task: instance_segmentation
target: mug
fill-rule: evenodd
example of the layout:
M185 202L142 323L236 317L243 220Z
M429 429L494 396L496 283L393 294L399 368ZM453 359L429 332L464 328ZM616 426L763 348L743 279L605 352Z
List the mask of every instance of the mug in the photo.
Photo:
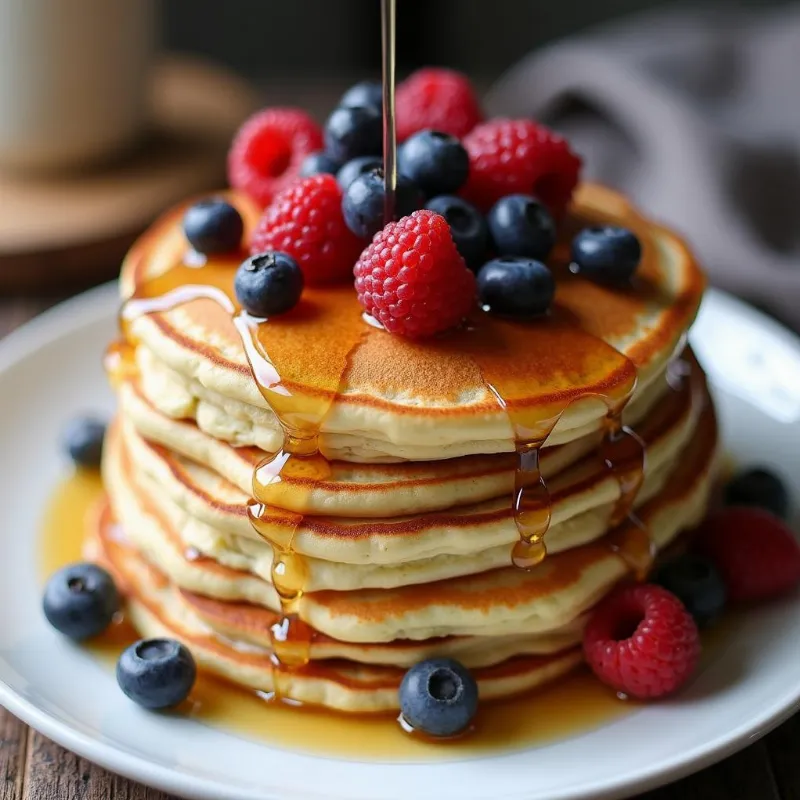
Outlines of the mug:
M75 168L103 160L131 145L142 131L147 119L148 83L155 38L155 0L0 0L0 169L22 172Z

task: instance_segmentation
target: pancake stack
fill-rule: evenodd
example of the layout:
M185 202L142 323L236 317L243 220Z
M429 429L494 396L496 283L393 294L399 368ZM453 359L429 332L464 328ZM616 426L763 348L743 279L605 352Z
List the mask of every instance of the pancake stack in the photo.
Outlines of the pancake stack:
M394 710L404 669L431 655L455 656L475 673L483 700L511 695L545 684L580 664L582 628L592 607L620 581L645 575L656 555L705 514L716 454L716 423L701 369L684 342L699 305L704 280L686 248L672 233L640 216L622 197L597 185L580 188L550 264L557 278L556 301L549 317L529 322L506 321L477 311L462 329L422 343L393 336L363 320L352 286L306 289L297 309L269 321L255 321L238 308L231 285L243 251L199 261L181 232L182 207L167 214L133 247L121 276L123 338L109 350L108 366L120 409L107 437L103 468L108 500L97 514L88 543L91 554L111 568L128 597L130 618L144 636L169 635L187 642L201 667L255 690L352 713ZM570 273L567 246L577 228L618 224L633 230L643 246L643 260L633 285L614 289ZM245 243L260 213L245 197L228 194L246 222Z

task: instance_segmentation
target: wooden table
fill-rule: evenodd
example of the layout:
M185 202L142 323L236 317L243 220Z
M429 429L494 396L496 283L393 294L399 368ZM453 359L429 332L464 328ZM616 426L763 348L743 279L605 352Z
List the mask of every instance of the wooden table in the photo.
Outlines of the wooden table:
M110 773L67 751L29 728L0 707L0 800L167 800L168 796ZM725 761L679 782L642 796L639 800L800 800L800 714L765 738ZM52 299L0 300L0 337L53 303Z

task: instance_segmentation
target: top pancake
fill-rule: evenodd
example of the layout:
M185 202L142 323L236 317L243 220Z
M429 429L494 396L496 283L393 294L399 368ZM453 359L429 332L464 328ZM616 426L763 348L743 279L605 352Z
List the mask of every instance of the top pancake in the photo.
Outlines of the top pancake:
M352 461L391 458L422 460L513 450L515 438L541 438L559 420L547 444L565 443L599 426L609 403L617 404L635 389L641 391L662 373L696 314L704 284L700 271L680 239L640 216L623 197L599 186L586 185L578 192L572 213L551 262L558 284L553 312L545 318L524 323L500 319L476 310L465 328L419 343L376 330L363 321L352 286L306 290L297 308L259 325L249 352L269 372L278 397L289 396L288 408L322 418L321 449L326 455ZM232 309L191 289L192 300L132 319L129 334L175 372L218 397L230 399L261 418L268 405L254 380L243 343L252 322L234 324ZM233 298L232 280L243 253L215 259L196 269L185 266L188 246L180 229L182 207L166 215L134 246L122 269L122 296L157 297L188 283L214 287L223 300ZM605 287L572 275L567 268L567 243L578 227L609 224L633 229L643 245L643 261L632 287ZM232 196L251 230L258 213L243 197Z

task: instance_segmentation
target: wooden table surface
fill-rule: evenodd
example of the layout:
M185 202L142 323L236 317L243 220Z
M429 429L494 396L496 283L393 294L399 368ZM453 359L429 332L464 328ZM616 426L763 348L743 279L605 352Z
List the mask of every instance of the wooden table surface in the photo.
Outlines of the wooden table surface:
M134 800L169 800L169 796L112 774L65 750L28 727L0 707L0 800ZM800 800L800 714L770 734L738 754L697 774L642 796L639 800ZM0 336L4 335L53 303L52 299L0 300Z

